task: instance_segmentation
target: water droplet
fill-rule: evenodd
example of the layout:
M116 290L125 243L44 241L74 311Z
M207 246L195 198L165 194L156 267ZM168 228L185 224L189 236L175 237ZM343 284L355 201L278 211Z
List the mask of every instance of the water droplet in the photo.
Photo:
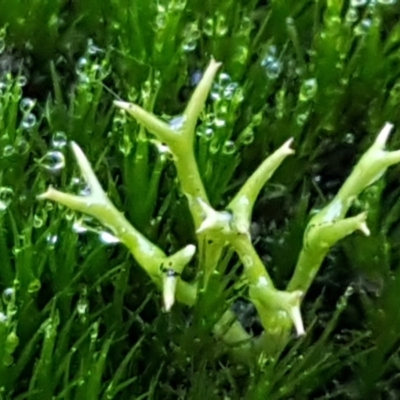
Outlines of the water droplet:
M27 154L30 148L28 141L21 137L19 137L16 142L16 149L18 154L22 156L23 155Z
M211 154L215 154L219 152L220 148L220 145L218 141L217 140L213 140L215 141L212 141L210 145L209 150Z
M254 132L251 128L247 128L242 134L240 138L240 142L244 145L248 145L252 143L254 140Z
M168 9L169 12L180 12L184 10L186 6L187 0L174 0L169 2Z
M304 81L301 87L299 96L299 100L302 101L307 101L313 98L315 95L317 91L317 82L315 78L311 78Z
M269 45L271 46L268 46L267 50L267 54L271 55L272 56L276 57L278 52L277 50L277 46L273 44Z
M87 313L88 309L88 303L85 299L81 298L78 302L77 307L77 312L81 315L83 315Z
M235 63L241 65L245 64L248 58L249 54L249 48L246 46L238 46L236 49L234 54L233 57Z
M190 83L192 87L197 86L197 84L201 81L203 74L201 70L197 70L193 72L190 77Z
M7 323L8 319L8 317L2 312L0 312L0 323L5 324Z
M309 114L308 110L307 112L301 113L303 114L298 114L296 117L296 121L299 126L304 125L308 118Z
M158 8L158 14L157 14L155 23L158 29L158 30L162 30L165 28L166 24L166 14L165 9L163 6L159 5Z
M29 113L34 107L36 103L36 101L30 98L23 98L21 101L19 106L21 111L24 113Z
M190 52L196 49L198 39L200 38L200 31L198 27L197 22L195 22L187 25L184 31L182 47L185 52Z
M359 17L359 14L357 9L353 8L349 8L349 9L346 14L345 18L348 23L352 23L357 21Z
M213 122L213 123L215 127L220 128L224 127L226 125L226 121L223 119L219 118L215 118Z
M213 101L219 101L221 98L221 94L219 90L219 85L214 85L210 93L210 96Z
M60 149L66 146L67 142L67 137L65 132L59 131L55 133L54 134L52 138L52 146L56 148L56 149Z
M76 72L79 73L85 72L89 64L88 58L82 57L78 59L76 66Z
M395 4L397 0L377 0L378 3L384 5L390 5Z
M37 229L42 227L44 222L43 218L40 216L35 214L33 218L33 227Z
M28 292L31 293L35 293L39 291L41 287L41 283L40 280L36 279L35 279L31 281L28 286Z
M221 14L217 14L216 20L215 27L216 36L221 37L225 36L228 32L228 26L227 24L225 15Z
M58 236L54 234L48 234L46 238L47 243L49 248L52 249L54 248L58 240Z
M351 0L350 3L351 6L354 7L359 7L363 6L367 4L368 0Z
M197 44L195 40L190 40L192 41L186 40L182 45L183 50L186 52L190 52L195 50Z
M364 19L359 23L357 25L354 30L354 34L357 35L361 36L367 34L369 31L372 25L372 20L367 18L365 19Z
M229 74L225 73L220 73L218 79L219 84L222 86L226 86L232 82L232 79Z
M206 141L210 141L214 136L214 131L212 127L211 126L203 125L197 129L196 134Z
M3 156L5 157L9 157L13 155L15 151L14 147L11 145L6 145L3 149Z
M97 322L91 326L90 333L90 337L92 341L96 341L98 337L99 323Z
M214 30L214 22L212 18L207 18L204 24L203 31L206 36L213 36Z
M9 187L0 187L0 211L3 211L7 209L11 202L13 198L14 194L13 190Z
M53 173L61 171L65 166L65 158L63 154L59 151L49 151L40 161L40 165L45 169L48 171L53 172Z
M227 155L230 155L235 153L237 149L236 145L233 141L229 140L225 142L223 146L222 152Z
M4 289L2 296L2 299L5 305L6 304L7 304L14 301L15 299L15 289L11 287Z
M169 125L172 130L176 131L180 131L183 127L186 121L186 116L182 115L172 118L169 122Z
M353 144L355 141L355 135L352 133L346 133L345 137L344 138L344 142L349 144Z
M235 82L230 82L223 90L223 94L224 98L229 100L232 99L238 87L238 84Z
M270 79L277 79L279 76L281 72L282 68L282 64L275 57L271 55L267 55L261 62L261 66L266 70L267 77Z
M27 84L28 80L26 76L22 75L18 76L17 80L17 84L19 87L23 87Z
M23 129L29 129L33 128L37 121L37 120L36 116L32 113L27 113L29 114L25 114L22 119L21 125Z
M90 187L86 181L85 180L78 177L73 177L70 184L71 186L71 191L81 196L89 196L91 193Z
M100 241L105 244L114 244L119 243L119 239L108 232L104 231L103 231L99 233L99 235Z

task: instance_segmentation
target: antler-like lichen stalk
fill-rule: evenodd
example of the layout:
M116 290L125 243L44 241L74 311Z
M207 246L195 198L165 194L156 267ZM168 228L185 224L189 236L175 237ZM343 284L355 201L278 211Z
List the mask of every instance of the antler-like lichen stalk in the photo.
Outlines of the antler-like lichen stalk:
M206 285L217 264L223 247L227 244L231 245L238 254L244 266L244 271L250 286L254 288L250 295L251 300L255 301L264 295L272 299L276 293L281 302L276 301L268 308L268 312L283 312L296 327L298 334L303 334L302 322L298 322L299 312L292 312L294 301L287 302L288 297L276 290L270 277L263 263L251 243L249 230L252 210L259 193L265 184L286 157L294 152L290 147L292 139L283 144L279 149L266 159L247 181L229 204L225 211L216 211L210 204L199 173L194 151L194 136L197 120L203 108L212 84L213 79L220 65L212 59L182 116L173 119L169 125L159 119L152 114L133 104L117 101L116 105L129 113L161 141L169 147L173 155L182 191L188 199L189 205L195 224L196 232L199 236L201 254L205 254L202 267ZM266 314L262 310L264 302L259 300L257 308L260 312ZM263 325L268 330L271 326ZM270 321L266 317L263 321Z
M146 271L155 283L163 288L164 300L164 306L167 311L172 307L175 297L175 292L178 300L188 305L193 305L196 300L196 287L181 280L179 276L185 265L189 263L195 252L195 246L190 244L170 257L166 256L164 252L145 237L128 222L122 213L118 211L109 199L100 184L88 160L78 145L72 141L71 146L81 171L89 186L90 194L86 196L77 196L59 191L51 187L44 193L38 196L39 199L45 199L55 201L68 207L73 210L87 214L97 219L112 231L119 241L126 245L137 261Z
M368 236L370 233L366 223L367 213L362 213L353 217L345 218L352 203L360 193L383 175L389 166L400 162L400 151L385 151L384 149L393 125L387 122L373 144L361 158L333 200L324 208L311 218L305 231L303 247L296 266L294 274L287 287L288 291L299 290L305 293L313 281L320 267L325 256L331 247L340 240L357 230Z

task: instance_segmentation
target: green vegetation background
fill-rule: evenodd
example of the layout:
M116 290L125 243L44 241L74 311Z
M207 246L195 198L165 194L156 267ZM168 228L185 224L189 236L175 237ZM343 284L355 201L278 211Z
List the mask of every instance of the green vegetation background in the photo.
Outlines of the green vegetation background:
M295 265L308 215L331 198L386 121L400 124L400 4L394 0L309 1L197 0L127 1L0 0L0 291L0 399L360 399L399 398L400 280L399 166L366 191L353 210L368 209L371 237L351 236L332 251L305 302L305 320L308 332L303 340L294 340L279 359L261 358L249 366L237 365L211 335L212 323L206 316L229 297L245 303L246 296L237 285L216 280L214 288L192 311L177 305L169 315L162 313L160 296L129 254L98 225L57 206L35 200L50 184L76 193L86 190L66 143L73 139L83 148L112 199L135 226L164 249L175 249L194 240L190 218L169 158L158 156L152 142L137 140L140 127L111 106L115 98L137 102L167 119L179 114L211 56L224 63L198 129L197 156L201 172L214 207L226 204L233 189L244 181L266 155L292 136L295 140L296 155L287 160L264 191L254 214L254 239L278 287L283 287ZM391 148L400 148L398 128L390 143ZM257 319L252 315L247 325L257 334Z

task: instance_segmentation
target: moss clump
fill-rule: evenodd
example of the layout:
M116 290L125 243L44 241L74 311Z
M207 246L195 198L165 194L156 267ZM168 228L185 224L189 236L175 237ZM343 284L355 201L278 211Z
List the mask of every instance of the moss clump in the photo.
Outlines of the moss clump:
M387 121L395 126L389 148L398 149L399 104L397 64L399 6L397 2L273 1L266 4L253 1L200 2L196 0L155 2L110 0L100 2L31 1L0 2L0 289L4 292L0 308L0 397L5 398L224 398L317 398L325 395L350 398L397 396L394 373L398 360L398 234L399 230L398 167L393 167L384 177L373 182L348 209L349 216L364 215L371 236L351 235L330 250L309 290L290 281L303 245L303 233L308 223L322 217L329 209L312 214L331 203L362 154L372 147L377 134ZM192 220L188 203L182 194L173 161L162 145L157 148L148 130L112 105L118 96L159 117L167 125L184 107L212 56L224 66L217 75L199 118L193 143L195 159L211 208L223 211L264 159L293 136L296 156L288 157L261 191L253 210L251 230L252 243L276 288L282 292L288 285L308 293L301 301L306 336L291 341L279 355L266 354L242 367L243 354L238 347L232 358L226 356L226 346L211 334L231 303L249 302L248 284L240 282L244 260L224 248L218 267L220 274L212 274L191 310L177 302L168 314L163 313L160 292L104 227L91 220L49 202L37 202L36 197L51 185L61 191L84 196L88 190L66 145L73 140L83 149L111 202L146 239L170 255L196 242L196 219ZM184 281L193 282L203 253L197 253L181 274ZM260 319L252 317L247 325L252 335L260 332Z

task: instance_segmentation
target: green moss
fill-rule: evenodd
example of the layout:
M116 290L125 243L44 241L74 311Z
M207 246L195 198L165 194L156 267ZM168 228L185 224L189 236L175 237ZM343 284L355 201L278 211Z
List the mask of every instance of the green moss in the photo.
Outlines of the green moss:
M0 2L0 273L0 397L5 399L190 398L323 398L324 394L344 398L397 396L394 379L398 361L398 262L399 256L398 167L394 167L361 194L348 211L351 217L366 211L371 236L351 235L329 251L311 285L290 282L308 223L325 215L333 198L386 122L399 126L398 68L399 10L398 2L280 1L188 1L132 2L119 0L74 2L33 0ZM253 245L263 271L280 291L288 286L308 292L301 305L307 335L290 341L280 355L262 354L254 361L243 348L231 349L211 333L228 334L218 322L237 323L224 312L239 299L248 299L247 284L239 281L244 265L231 251L224 250L218 263L192 309L176 303L169 314L162 313L162 300L157 286L164 282L154 277L155 286L126 251L100 224L53 204L35 200L49 186L77 195L88 190L66 145L74 140L84 151L109 198L135 228L162 251L171 254L195 242L202 219L191 221L190 206L181 191L173 161L167 153L159 153L147 129L113 108L112 101L121 99L138 104L167 123L182 111L211 57L223 63L197 122L194 142L195 158L210 207L223 211L264 159L293 136L296 155L287 158L259 194L252 216ZM185 282L193 282L204 259L199 251L181 276ZM388 148L399 148L398 131L393 132ZM267 344L260 339L253 344L256 352ZM235 244L246 254L252 246ZM250 298L264 297L254 290Z

